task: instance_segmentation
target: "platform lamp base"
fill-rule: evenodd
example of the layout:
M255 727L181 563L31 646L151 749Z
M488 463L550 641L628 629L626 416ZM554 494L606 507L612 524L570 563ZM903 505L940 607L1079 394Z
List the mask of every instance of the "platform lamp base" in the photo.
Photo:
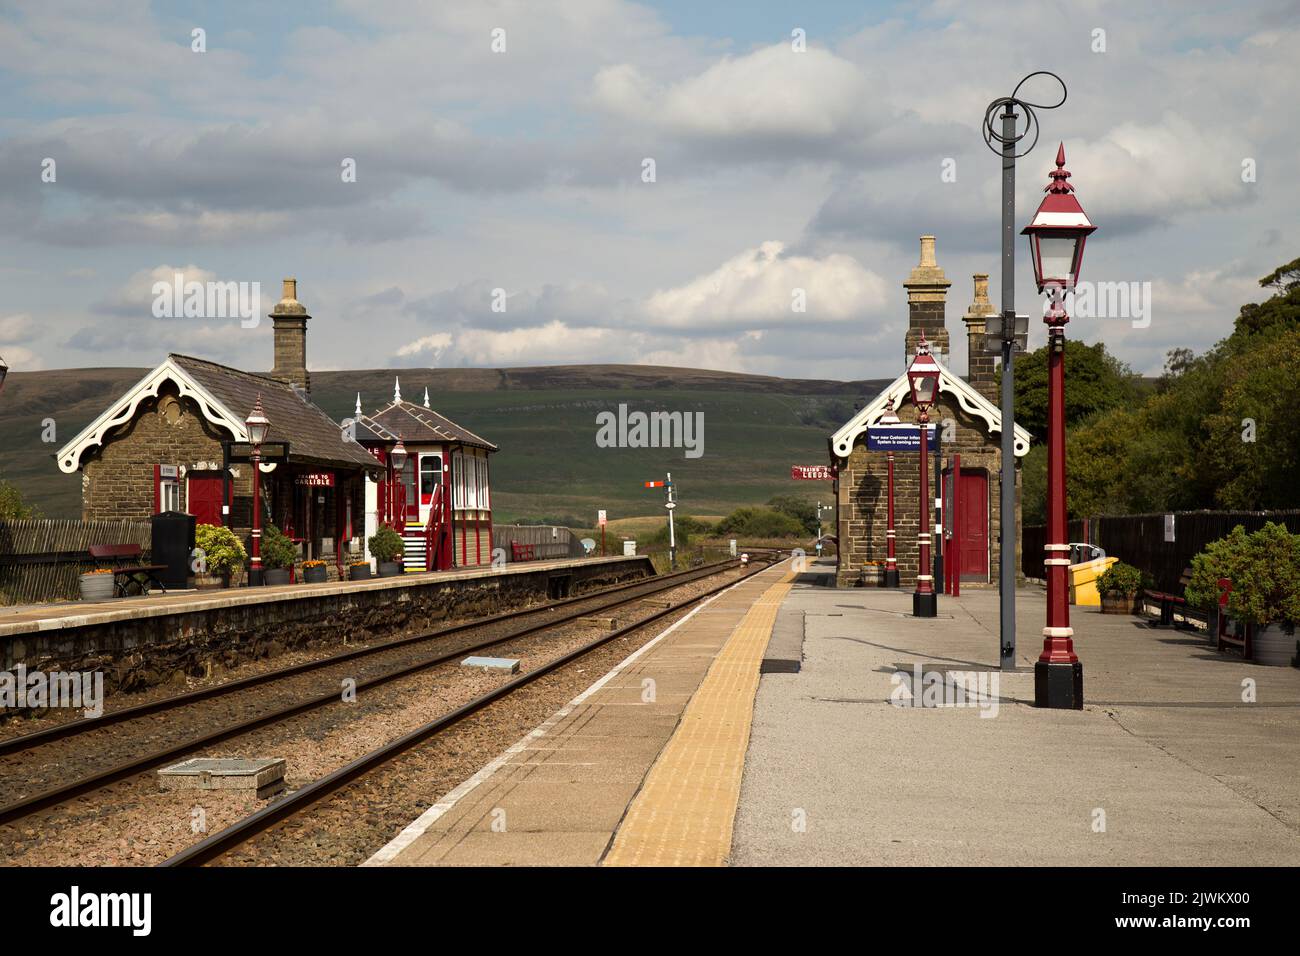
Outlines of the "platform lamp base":
M248 587L254 587L261 586L265 584L264 575L264 569L250 569L248 575Z
M896 568L891 570L887 569L884 574L884 587L889 588L900 588L900 576L899 572Z
M1083 706L1083 671L1081 662L1065 663L1050 663L1038 660L1035 665L1035 706L1043 708L1081 710Z
M937 616L937 593L931 593L913 592L913 617L933 618Z

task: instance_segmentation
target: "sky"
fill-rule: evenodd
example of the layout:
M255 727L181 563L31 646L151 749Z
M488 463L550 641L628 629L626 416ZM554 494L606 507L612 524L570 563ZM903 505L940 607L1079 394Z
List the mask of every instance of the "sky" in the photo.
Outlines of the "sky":
M173 350L256 370L270 367L270 323L228 314L155 315L160 281L247 283L268 313L291 275L310 314L308 363L313 369L649 363L823 379L880 378L904 370L905 278L918 259L918 236L933 233L947 279L953 368L965 371L961 317L972 298L972 273L987 272L998 290L1000 160L985 147L980 127L988 104L1034 70L1053 69L1069 88L1062 107L1037 111L1040 142L1017 166L1017 228L1030 220L1061 142L1078 198L1096 225L1080 278L1130 292L1077 310L1067 331L1154 375L1172 347L1202 351L1227 334L1240 304L1266 297L1257 280L1296 255L1300 200L1295 171L1300 2L1119 2L710 2L345 0L280 4L8 1L0 6L0 355L14 369L153 365ZM1025 246L1017 247L1017 310L1039 310ZM1054 103L1060 87L1038 76L1020 94L1031 102ZM1032 321L1031 348L1046 337Z

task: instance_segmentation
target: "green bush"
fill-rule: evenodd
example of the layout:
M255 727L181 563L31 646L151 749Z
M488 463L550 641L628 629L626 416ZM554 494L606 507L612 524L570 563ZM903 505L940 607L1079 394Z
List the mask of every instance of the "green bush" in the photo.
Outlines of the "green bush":
M690 515L674 514L674 535L677 548L685 548L694 537L709 534L712 530L713 526ZM667 546L669 541L669 532L666 518L655 532L644 539L644 544L648 549L657 546Z
M368 540L369 548L371 552L379 562L386 563L393 562L404 553L404 542L394 529L384 524Z
M719 522L714 530L714 534L748 538L802 537L807 533L800 521L788 514L767 508L755 507L742 507L734 511Z
M1217 583L1218 578L1228 578L1232 583L1227 610L1233 618L1263 626L1278 623L1293 625L1300 622L1300 535L1291 535L1283 525L1271 522L1249 535L1240 524L1227 536L1212 543L1193 559L1191 579L1186 590L1187 602L1201 608L1211 608L1217 603L1219 591Z
M1132 594L1148 586L1152 583L1149 576L1135 567L1123 562L1117 562L1105 570L1099 577L1097 583L1098 591L1103 594Z
M292 567L297 557L297 549L293 542L274 525L268 525L263 530L260 548L262 563L266 568L277 569L284 569Z
M202 551L207 572L218 575L231 575L236 569L243 568L247 555L242 543L232 530L223 526L208 524L197 524L195 531L195 540L196 548Z

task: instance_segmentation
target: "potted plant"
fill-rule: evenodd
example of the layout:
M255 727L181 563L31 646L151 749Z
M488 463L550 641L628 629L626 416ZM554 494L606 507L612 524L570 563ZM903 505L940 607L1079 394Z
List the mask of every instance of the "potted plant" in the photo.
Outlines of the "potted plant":
M115 586L115 575L111 569L95 569L79 575L79 584L82 601L97 601L110 600L116 597Z
M371 578L371 569L369 563L365 561L359 561L349 564L349 576L350 580L367 580Z
M384 524L368 541L371 552L378 561L378 577L396 576L403 573L403 566L399 559L404 552L404 542L394 529Z
M1218 596L1217 579L1229 579L1233 585L1227 600L1227 615L1245 623L1251 629L1255 663L1287 667L1300 656L1296 636L1296 625L1300 620L1300 535L1290 534L1284 525L1270 522L1249 535L1240 524L1225 538L1213 543L1193 559L1191 579L1186 590L1188 601L1202 607L1214 607Z
M862 585L870 587L884 587L885 567L882 562L874 560L865 561L862 572Z
M1137 598L1140 591L1148 585L1149 577L1137 568L1123 562L1117 562L1105 570L1097 579L1097 588L1101 598L1101 611L1105 614L1133 614L1136 609Z
M263 532L260 551L263 565L266 569L264 577L266 585L281 585L289 583L291 569L297 556L297 549L293 542L274 525L268 525Z
M201 586L229 587L233 575L244 567L247 556L245 548L233 531L227 527L209 524L197 524L195 531L195 562L196 585Z
M325 561L317 559L314 559L303 562L303 576L304 582L309 584L320 583L325 583L328 579L327 565Z

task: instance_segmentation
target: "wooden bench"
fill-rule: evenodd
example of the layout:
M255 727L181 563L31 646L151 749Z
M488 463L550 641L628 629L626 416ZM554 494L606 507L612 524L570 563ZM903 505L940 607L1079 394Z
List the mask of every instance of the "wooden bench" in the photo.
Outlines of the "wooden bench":
M1174 615L1176 609L1180 609L1185 622L1187 618L1187 607L1185 595L1185 590L1191 579L1192 573L1191 567L1186 567L1180 576L1179 584L1184 594L1177 594L1148 590L1144 590L1143 595L1144 600L1149 600L1157 604L1160 609L1159 618L1157 626L1175 626Z
M535 560L535 544L524 544L511 540L512 561L528 561Z
M139 587L141 594L148 594L152 585L165 593L166 589L157 576L158 572L168 570L166 565L146 565L138 563L142 550L141 546L134 544L118 544L114 545L91 545L87 551L97 564L107 561L113 562L112 571L114 575L115 590L119 596L127 596L130 585L134 583Z

